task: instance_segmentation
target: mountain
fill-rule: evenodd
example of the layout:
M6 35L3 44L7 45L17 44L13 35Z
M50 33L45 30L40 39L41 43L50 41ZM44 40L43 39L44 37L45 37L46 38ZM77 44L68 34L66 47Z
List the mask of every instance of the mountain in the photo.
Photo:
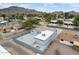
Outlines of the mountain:
M4 14L8 15L15 14L39 14L41 12L31 9L26 9L22 7L12 6L7 8L1 9L0 10L0 14Z
M64 15L66 13L68 13L70 15L79 15L79 12L71 11L67 12L60 11L51 12L54 14L61 15L63 14Z
M67 12L71 15L79 15L79 13L74 11Z
M14 14L33 14L34 15L35 14L37 15L40 14L44 13L33 9L31 9L20 7L15 6L11 6L7 8L0 9L0 15L3 14L9 15ZM64 15L65 12L61 11L56 11L51 13L59 15ZM74 15L79 15L79 13L74 11L70 11L66 13L68 13Z
M56 11L51 13L56 14L60 15L65 13L62 11Z

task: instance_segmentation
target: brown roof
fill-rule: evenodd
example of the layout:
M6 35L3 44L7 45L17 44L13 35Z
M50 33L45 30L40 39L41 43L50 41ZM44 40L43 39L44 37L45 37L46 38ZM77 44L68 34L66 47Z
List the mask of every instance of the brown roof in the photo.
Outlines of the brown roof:
M76 44L78 47L79 38L75 39L77 38L74 38L74 35L78 32L75 31L69 30L65 30L59 34L55 39L49 46L45 52L44 54L47 55L53 55L58 53L58 54L71 55L79 54L79 51L77 51L66 45L60 43L59 40L62 39L69 41L74 41ZM79 46L78 48L75 49L79 50ZM75 42L75 41L76 41L77 42Z
M79 43L79 37L74 36L78 33L76 31L68 30L64 30L60 35L60 39L68 40L69 41L78 41Z

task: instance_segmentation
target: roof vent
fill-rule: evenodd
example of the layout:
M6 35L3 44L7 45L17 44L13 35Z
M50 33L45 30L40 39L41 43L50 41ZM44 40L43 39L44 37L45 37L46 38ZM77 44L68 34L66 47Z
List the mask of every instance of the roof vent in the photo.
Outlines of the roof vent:
M45 34L42 34L42 36L45 36Z

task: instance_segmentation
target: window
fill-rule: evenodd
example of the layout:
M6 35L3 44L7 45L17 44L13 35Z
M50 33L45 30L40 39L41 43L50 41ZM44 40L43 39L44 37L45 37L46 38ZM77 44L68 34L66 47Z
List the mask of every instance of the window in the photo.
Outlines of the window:
M45 36L45 34L42 34L42 36Z
M38 46L36 46L36 48L41 48Z
M62 38L61 41L64 41Z
M71 44L74 44L72 43L74 42L70 41Z

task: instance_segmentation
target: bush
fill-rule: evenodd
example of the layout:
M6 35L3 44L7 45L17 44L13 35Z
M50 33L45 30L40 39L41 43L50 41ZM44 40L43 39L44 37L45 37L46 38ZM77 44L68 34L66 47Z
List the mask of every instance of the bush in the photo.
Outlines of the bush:
M79 26L79 15L78 15L76 16L75 17L75 18L73 22L75 26Z
M63 24L63 21L62 20L58 20L57 23L58 24Z

